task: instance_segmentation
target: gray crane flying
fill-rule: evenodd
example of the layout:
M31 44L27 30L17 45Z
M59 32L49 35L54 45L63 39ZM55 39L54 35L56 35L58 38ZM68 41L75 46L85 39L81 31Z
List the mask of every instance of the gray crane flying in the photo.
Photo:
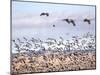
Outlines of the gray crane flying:
M40 16L44 16L44 15L48 17L49 15L49 13L46 13L44 12L40 14Z
M63 19L64 22L65 20L68 24L72 23L74 27L75 25L76 27L75 21L72 19Z
M85 18L84 21L85 22L87 22L88 24L92 24L91 23L90 19Z

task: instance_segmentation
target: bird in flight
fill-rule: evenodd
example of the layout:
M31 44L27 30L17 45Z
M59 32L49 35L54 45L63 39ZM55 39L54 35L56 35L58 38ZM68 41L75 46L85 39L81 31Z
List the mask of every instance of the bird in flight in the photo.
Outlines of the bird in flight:
M68 24L72 23L74 27L75 25L76 27L75 21L72 19L63 19L64 22L65 20Z
M49 13L44 13L44 12L40 14L40 16L44 16L44 15L48 17L49 15Z
M84 21L85 22L87 22L88 24L92 24L91 23L90 19L85 18Z
M55 27L55 25L52 26Z

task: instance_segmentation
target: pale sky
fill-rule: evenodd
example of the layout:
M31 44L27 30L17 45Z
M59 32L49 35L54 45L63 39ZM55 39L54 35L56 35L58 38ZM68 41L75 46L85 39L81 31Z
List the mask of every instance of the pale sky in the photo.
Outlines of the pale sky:
M36 38L47 39L48 37L59 38L59 36L61 36L67 39L68 37L69 39L69 37L65 35L68 33L71 34L68 36L76 35L80 35L85 33L90 32L94 34L95 34L95 6L84 6L78 5L74 5L54 4L43 3L27 2L23 2L13 1L12 4L12 38L17 39L15 38L27 37L29 38L34 37ZM66 18L68 18L66 17L74 19L76 24L76 25L74 28L72 24L66 24L68 23L61 20ZM90 25L86 23L83 22L84 17L85 18L89 18L91 19L91 23ZM40 16L40 14L43 12L47 12L49 13L49 17L44 16ZM54 23L55 27L52 26Z

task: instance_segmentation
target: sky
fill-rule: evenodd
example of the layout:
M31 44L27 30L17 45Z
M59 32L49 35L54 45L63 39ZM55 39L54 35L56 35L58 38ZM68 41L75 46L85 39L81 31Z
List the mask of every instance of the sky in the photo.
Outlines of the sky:
M65 4L67 5L61 4L56 4L42 3L28 2L24 2L12 1L12 37L13 39L25 37L29 38L33 37L38 38L42 38L40 39L44 40L48 38L52 38L59 39L60 35L61 36L65 39L69 39L71 37L75 35L80 35L84 34L88 32L95 34L95 6L91 6L75 5L71 5ZM67 22L63 21L62 20L66 18L70 18L74 20L76 24L76 26L71 25L73 24L68 24ZM83 22L84 17L85 18L89 18L91 20L91 24L90 25L87 23ZM40 14L43 12L48 12L49 14L49 16L48 17L44 16L40 16ZM55 25L55 27L52 26Z

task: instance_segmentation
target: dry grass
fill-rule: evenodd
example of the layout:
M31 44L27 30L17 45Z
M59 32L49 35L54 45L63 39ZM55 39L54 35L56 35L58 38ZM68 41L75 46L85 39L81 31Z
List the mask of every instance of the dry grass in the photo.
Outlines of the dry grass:
M43 55L39 54L37 55L33 53L34 54L30 56L26 53L23 53L18 56L17 54L14 54L12 58L12 73L17 74L26 73L30 73L34 72L32 73L41 72L48 72L59 71L63 71L78 70L91 69L95 69L96 67L96 62L95 51L74 51L76 52L71 52L67 53L61 52L60 53L58 52L50 53L52 52L46 53L46 51Z

